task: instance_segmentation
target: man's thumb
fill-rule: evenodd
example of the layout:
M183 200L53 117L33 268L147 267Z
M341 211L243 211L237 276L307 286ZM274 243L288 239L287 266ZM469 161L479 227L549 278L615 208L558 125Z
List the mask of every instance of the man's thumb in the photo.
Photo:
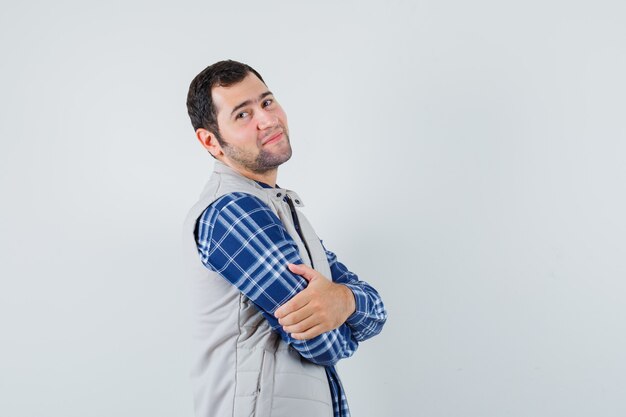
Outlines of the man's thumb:
M288 266L289 270L295 274L299 275L306 279L306 280L310 282L315 276L315 270L304 264L288 264Z

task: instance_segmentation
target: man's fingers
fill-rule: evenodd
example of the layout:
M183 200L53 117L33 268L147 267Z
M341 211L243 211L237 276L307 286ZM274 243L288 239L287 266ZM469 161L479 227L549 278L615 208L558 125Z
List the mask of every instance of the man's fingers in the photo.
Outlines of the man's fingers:
M292 299L276 310L274 316L280 319L293 312L298 310L308 303L310 299L307 289L305 289L292 298ZM290 271L305 278L309 282L315 278L318 274L315 270L303 264L287 264Z
M275 317L279 319L283 318L292 313L299 310L304 307L308 303L310 298L306 290L299 293L288 301L275 311Z
M316 275L317 273L315 270L304 264L288 264L288 267L290 271L296 274L301 276L310 282Z
M288 325L292 325L300 322L311 316L314 312L312 309L308 308L308 304L298 309L279 318L279 323L284 326Z
M294 339L301 340L306 340L311 339L320 335L326 331L322 325L317 325L313 327L304 332L300 333L292 333L291 335Z
M314 316L310 316L302 320L291 325L287 325L283 326L283 330L287 333L302 333L307 331L317 325L320 324L318 319Z

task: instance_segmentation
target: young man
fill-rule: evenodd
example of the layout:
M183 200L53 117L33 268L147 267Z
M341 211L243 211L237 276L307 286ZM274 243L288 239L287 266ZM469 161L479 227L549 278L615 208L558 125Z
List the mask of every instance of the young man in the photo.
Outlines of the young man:
M233 61L221 61L208 67L195 77L190 86L187 101L188 112L198 140L216 160L214 172L185 222L185 251L193 282L196 358L192 374L195 385L195 408L197 417L254 416L349 417L349 411L345 395L334 365L355 352L359 342L378 334L386 320L386 312L379 294L339 262L333 253L325 249L307 220L296 208L303 205L296 192L276 186L277 168L291 157L287 117L260 75L248 65Z

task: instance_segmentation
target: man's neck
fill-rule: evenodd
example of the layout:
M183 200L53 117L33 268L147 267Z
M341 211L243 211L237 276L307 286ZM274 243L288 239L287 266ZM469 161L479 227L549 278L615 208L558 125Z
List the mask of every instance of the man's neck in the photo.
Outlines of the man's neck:
M222 160L223 163L231 168L236 171L243 176L249 179L266 184L274 188L276 187L277 172L278 168L262 173L253 172L242 167L234 165Z

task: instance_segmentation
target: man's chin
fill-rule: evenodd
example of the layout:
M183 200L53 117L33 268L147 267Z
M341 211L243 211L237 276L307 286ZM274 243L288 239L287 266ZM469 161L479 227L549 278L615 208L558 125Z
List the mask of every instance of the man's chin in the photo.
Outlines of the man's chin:
M277 168L281 165L286 162L291 158L292 154L291 148L289 148L288 152L282 153L278 155L269 153L261 154L258 160L257 166L263 169L267 169L268 170Z

